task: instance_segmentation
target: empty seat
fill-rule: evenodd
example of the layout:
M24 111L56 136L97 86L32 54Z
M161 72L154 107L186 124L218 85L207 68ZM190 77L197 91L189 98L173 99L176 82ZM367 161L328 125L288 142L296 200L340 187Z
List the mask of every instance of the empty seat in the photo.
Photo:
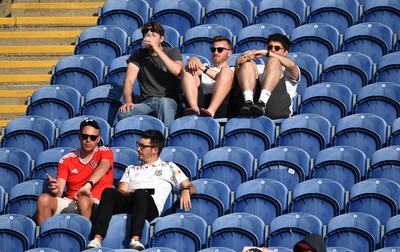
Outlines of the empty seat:
M392 145L400 145L400 117L399 117L394 120L394 121L391 128L391 133L388 138L388 145L394 146Z
M331 123L324 117L320 115L316 114L300 114L285 119L281 122L280 131L276 142L277 146L295 146L304 149L312 158L316 156L319 151L328 147L331 142Z
M254 18L254 23L267 23L276 25L282 28L286 33L286 34L290 34L293 30L295 28L305 23L306 17L307 8L306 3L302 0L282 0L276 1L266 0L262 0L258 5L257 13Z
M113 184L115 188L118 188L118 184L127 166L132 165L141 164L141 162L138 158L138 153L137 151L127 147L119 146L121 147L111 147L112 150L114 154L114 166L113 170L114 176L114 180Z
M315 57L307 53L301 52L291 52L286 56L293 60L300 69L301 76L300 81L297 85L297 87L296 92L301 95L304 91L306 88L319 82L319 63Z
M337 246L330 246L332 247L327 247L327 252L354 252L354 251L348 248Z
M122 29L116 26L110 25L97 25L86 29L82 32L78 38L78 41L75 47L74 54L88 54L93 55L99 58L103 61L106 66L110 65L112 59L122 56L126 51L128 40L128 34Z
M305 180L308 179L309 174L310 170L310 157L308 153L302 149L292 146L284 146L280 147L275 147L270 149L266 151L261 154L258 160L258 165L255 172L254 178L260 178L273 179L282 182L286 186L289 191L293 190L296 184Z
M341 51L355 51L363 53L369 56L374 63L378 62L381 57L391 52L393 47L393 31L387 26L383 24L375 22L370 22L366 23L360 23L352 26L348 28L344 34L343 41L341 47Z
M36 159L38 154L43 151L53 147L55 142L56 132L56 127L54 123L47 118L40 116L33 115L35 116L23 116L12 120L6 125L4 133L1 140L1 147L13 147L18 148L25 151L30 155L32 159Z
M373 63L370 57L363 53L354 51L347 51L334 54L325 59L322 70L321 75L321 82L336 82L341 83L350 88L353 94L357 94L362 87L367 85L371 83L373 79Z
M0 215L0 251L25 251L34 247L34 243L36 235L36 225L34 221L28 217L20 214L7 214L3 215Z
M376 252L399 252L400 250L400 246L393 247L389 246L387 247L381 248L377 250L373 251Z
M269 35L277 33L286 35L285 31L277 25L266 23L259 23L255 24L249 25L239 30L237 34L236 41L234 48L235 53L242 53L248 50L258 49L258 50L267 48L267 39Z
M392 125L393 121L400 116L400 85L396 83L386 82L381 82L368 85L359 90L356 97L356 101L354 105L354 113L369 113L377 115L383 118L388 125Z
M309 54L315 57L319 63L323 63L326 58L331 55L335 54L339 49L339 33L337 29L333 26L325 23L308 23L295 28L290 34L291 48L291 52L304 52Z
M284 184L274 179L254 179L243 183L238 186L235 192L234 199L232 203L232 212L244 212L253 214L261 218L267 225L276 217L286 213L288 205L288 190Z
M26 152L20 149L11 147L9 148L0 148L0 185L6 192L10 192L11 188L19 183L24 181L29 178L31 170L32 160L31 156Z
M374 77L374 81L377 82L393 82L399 84L400 84L400 53L398 50L397 52L393 52L385 55L381 57L377 64L377 68Z
M105 72L105 66L103 61L99 58L93 55L87 54L80 54L76 55L73 55L62 58L56 65L52 73L52 76L50 82L51 85L65 85L70 86L78 90L81 95L85 96L88 90L101 84L103 80Z
M211 247L198 251L199 252L235 252L235 250L229 248L223 247Z
M118 27L124 30L128 34L132 34L135 29L139 28L149 20L150 8L149 4L144 0L128 0L124 1L116 0L107 0L102 7L99 14L97 22L98 25L113 25Z
M301 101L298 107L298 113L301 114L313 113L318 114L324 117L329 120L332 125L336 125L338 123L339 119L351 114L353 107L353 94L351 90L346 86L340 83L332 82L323 82L311 86L305 89L301 97Z
M0 184L0 215L4 214L5 199L5 193L6 193L3 187Z
M387 125L383 118L373 114L365 113L359 113L357 114L353 114L340 119L336 127L334 136L332 138L332 146L346 145L355 147L359 149L364 152L367 157L371 157L372 153L381 148L386 144L387 138Z
M314 159L314 165L311 171L310 178L325 178L334 180L341 184L347 192L349 191L353 185L365 179L367 167L367 157L362 151L357 148L350 146L333 146L320 151Z
M368 179L373 178L385 178L390 179L394 181L400 185L400 146L389 146L380 149L374 152L370 160L370 168L368 169L367 176Z
M288 208L290 212L305 212L313 215L319 218L325 226L328 223L330 219L340 214L344 213L345 207L345 188L339 183L331 179L320 178L316 179L310 179L297 184L293 190L292 195L292 199Z
M171 161L175 163L185 174L189 179L189 180L193 180L197 178L199 160L197 155L191 150L185 147L179 146L173 146L169 147L164 147L160 154L160 156L161 160L166 161Z
M398 25L400 21L400 2L393 0L373 1L375 0L364 0L363 8L363 12L360 18L361 22L376 22L384 24L390 27L394 31L398 29Z
M386 247L397 246L397 250L389 250L393 252L398 251L400 251L400 241L398 237L399 237L400 231L400 215L396 215L388 219L386 223L385 224L385 230L381 240L382 242L382 247Z
M81 95L78 90L70 86L62 85L49 85L35 90L31 97L27 108L26 115L37 115L45 117L49 119L58 127L59 127L62 121L69 119L75 116L79 115L81 106Z
M73 151L74 149L70 147L56 147L40 152L35 161L34 166L30 174L30 179L39 179L46 180L49 178L45 175L48 174L52 177L56 178L58 168L58 164L61 158L69 152Z
M254 5L251 0L243 0L239 1L233 0L226 0L224 1L209 1L205 7L205 12L202 18L202 24L219 24L224 26L231 30L233 34L237 35L241 29L253 23L254 13Z

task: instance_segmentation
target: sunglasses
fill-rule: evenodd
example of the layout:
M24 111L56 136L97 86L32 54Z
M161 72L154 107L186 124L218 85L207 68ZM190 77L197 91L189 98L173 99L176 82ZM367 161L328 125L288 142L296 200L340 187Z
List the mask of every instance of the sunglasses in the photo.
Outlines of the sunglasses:
M210 51L213 53L215 53L216 49L218 52L219 53L221 53L225 50L230 50L230 49L222 47L216 47L218 48L214 47L210 47Z
M275 46L269 45L267 47L268 50L272 50L274 48L275 51L279 51L280 49L284 49L284 47L279 46Z
M93 135L83 134L79 134L81 135L81 139L84 140L85 140L89 137L91 141L95 141L99 136L100 135Z
M142 30L142 34L147 34L149 31L154 33L155 31L156 33L156 29L153 27L149 28L145 28Z
M145 145L141 143L137 143L137 147L141 149L148 148L149 147L153 148L156 146L150 145Z

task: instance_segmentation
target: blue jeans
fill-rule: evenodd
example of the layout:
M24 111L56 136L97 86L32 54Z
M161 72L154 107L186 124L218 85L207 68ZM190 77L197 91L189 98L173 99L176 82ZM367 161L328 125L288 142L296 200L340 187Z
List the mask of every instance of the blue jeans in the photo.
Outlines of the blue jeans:
M131 116L138 115L150 114L154 115L163 122L166 127L169 127L174 120L177 110L177 102L173 99L165 97L150 97L145 99L140 103L136 103L133 109L128 111L124 113L118 113L118 121Z

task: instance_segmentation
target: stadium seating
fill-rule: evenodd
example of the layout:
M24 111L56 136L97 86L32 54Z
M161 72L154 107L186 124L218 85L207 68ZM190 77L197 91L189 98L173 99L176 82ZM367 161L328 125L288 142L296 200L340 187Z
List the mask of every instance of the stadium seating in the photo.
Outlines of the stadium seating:
M385 230L381 240L382 241L381 245L383 246L381 247L387 247L396 246L399 248L396 250L389 250L393 252L396 251L400 251L400 241L398 238L400 230L400 225L399 221L400 219L400 215L396 215L388 219L386 223L384 223L385 225Z
M235 250L229 248L223 247L208 247L210 248L206 248L199 251L197 252L235 252Z
M302 95L304 91L306 88L319 82L319 63L315 57L307 53L299 52L291 52L286 56L293 60L300 69L301 77L300 81L297 85L297 87L296 92L301 95Z
M390 247L386 247L373 251L376 252L400 252L400 247L396 246L398 247L392 247L388 246Z
M188 61L191 57L195 57L199 59L200 59L200 60L203 64L212 65L211 61L206 57L202 55L190 53L186 53L182 54L182 61L184 66L186 66L188 62Z
M69 147L56 147L40 152L35 161L34 166L30 173L30 179L39 179L46 180L49 178L45 175L48 174L52 177L56 179L58 164L62 157L68 153L74 150L73 148Z
M400 21L400 2L393 0L373 1L375 0L364 0L363 7L363 12L360 18L360 22L376 22L384 24L390 27L394 32L398 31L398 25Z
M392 146L395 145L400 145L400 116L393 121L393 123L391 129L391 133L388 138L388 145Z
M4 214L5 200L6 200L5 197L6 193L3 187L0 184L0 215Z
M0 148L0 185L5 192L10 192L11 188L16 185L28 179L30 175L31 170L32 160L31 156L26 152L20 149L11 147L9 148Z
M400 84L400 69L399 71L400 63L400 52L396 50L396 52L389 53L381 57L379 61L377 63L377 68L374 77L374 81L377 82L393 82L399 84Z
M199 160L197 155L191 150L187 148L179 146L173 146L171 147L164 147L161 152L160 155L161 160L166 161L171 161L181 168L181 169L190 180L192 181L197 178Z
M330 246L332 247L327 247L327 252L354 252L354 251L348 248L337 246Z
M36 225L34 221L28 217L20 214L7 214L3 215L0 215L0 251L25 251L34 247L34 243L36 235Z
M370 166L367 173L367 178L369 179L374 178L378 179L379 178L383 178L390 179L394 181L400 185L400 173L399 175L400 169L400 146L388 146L378 150L374 152L370 160Z
M138 153L137 151L127 147L120 146L118 147L111 147L112 150L114 154L114 180L113 184L115 188L118 188L118 183L120 180L127 167L127 166L132 165L140 164L141 162L138 158Z

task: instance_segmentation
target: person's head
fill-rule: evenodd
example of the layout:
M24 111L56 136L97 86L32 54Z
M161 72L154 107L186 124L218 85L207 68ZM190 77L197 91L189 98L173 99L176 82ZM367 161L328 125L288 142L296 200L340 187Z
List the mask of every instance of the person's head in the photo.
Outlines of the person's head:
M160 40L160 45L164 38L164 30L163 26L159 23L155 22L148 22L141 27L141 30L143 37L144 38L148 36L150 36L156 39Z
M294 245L293 252L326 252L326 247L325 242L322 236L318 234L307 234L302 240L298 242Z
M144 163L152 163L157 160L158 160L160 154L164 146L165 139L163 133L157 130L147 130L143 132L142 131L141 137L137 144L139 159L140 160Z
M210 50L212 54L212 58L213 60L215 65L219 65L219 64L228 60L228 59L232 54L232 46L231 41L227 38L223 36L217 36L213 38L213 44L211 48L210 46Z
M85 118L80 124L80 128L79 137L81 146L81 150L85 151L85 152L89 153L93 151L100 141L100 128L98 124L95 120L90 118Z
M285 56L289 53L290 47L290 41L287 36L282 34L277 33L275 34L271 34L267 39L267 49L275 53L277 53Z

